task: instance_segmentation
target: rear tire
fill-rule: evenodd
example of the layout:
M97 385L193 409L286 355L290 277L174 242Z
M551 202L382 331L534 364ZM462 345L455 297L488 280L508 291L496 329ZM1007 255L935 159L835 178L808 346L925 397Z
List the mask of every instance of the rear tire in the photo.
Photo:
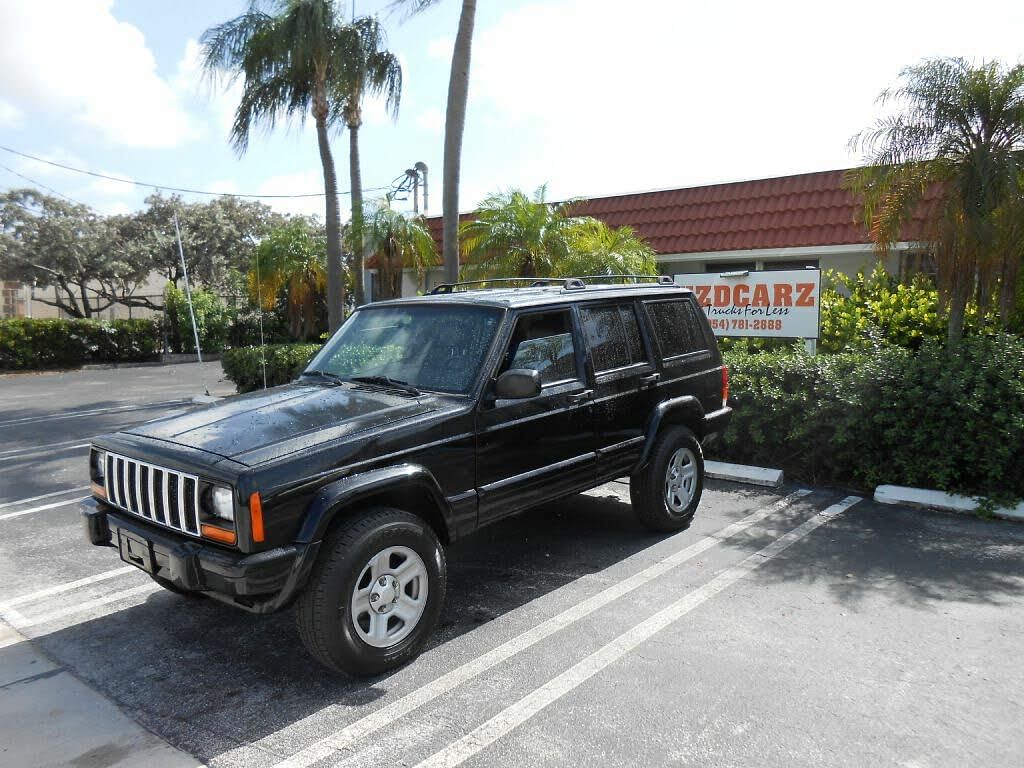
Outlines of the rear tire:
M630 495L635 514L639 522L647 529L664 532L680 530L688 527L695 514L702 494L704 475L704 461L700 444L692 431L682 426L666 427L658 436L647 464L630 478Z
M308 584L297 600L296 619L300 638L311 656L330 670L356 676L372 676L395 668L415 658L437 622L445 596L446 566L443 550L432 528L421 518L397 509L378 507L359 512L355 517L341 521L327 536Z

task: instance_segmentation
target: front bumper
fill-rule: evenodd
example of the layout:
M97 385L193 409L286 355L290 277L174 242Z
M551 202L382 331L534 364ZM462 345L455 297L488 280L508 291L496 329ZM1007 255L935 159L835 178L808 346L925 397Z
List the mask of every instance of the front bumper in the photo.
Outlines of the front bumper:
M317 554L319 543L295 544L249 555L231 552L191 539L160 530L126 513L113 509L89 497L80 504L86 536L93 545L116 547L124 561L184 590L197 591L254 613L270 613L287 605L304 586Z

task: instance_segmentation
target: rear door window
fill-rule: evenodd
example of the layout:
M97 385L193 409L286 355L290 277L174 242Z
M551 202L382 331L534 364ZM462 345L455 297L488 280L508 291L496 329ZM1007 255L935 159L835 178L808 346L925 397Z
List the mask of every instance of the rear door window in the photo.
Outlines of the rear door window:
M663 358L667 359L705 350L707 346L702 319L698 314L694 304L684 299L646 302L645 304Z
M580 316L596 373L625 367L647 362L643 347L638 323L633 304L631 302L597 307L584 306L580 307Z

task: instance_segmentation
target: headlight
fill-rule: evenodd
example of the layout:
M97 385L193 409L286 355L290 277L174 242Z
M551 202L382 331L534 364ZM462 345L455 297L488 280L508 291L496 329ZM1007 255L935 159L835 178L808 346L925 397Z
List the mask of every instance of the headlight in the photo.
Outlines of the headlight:
M217 486L211 486L208 492L207 499L207 512L212 515L221 519L234 522L234 505L233 492L228 488Z
M91 480L101 485L104 483L106 462L106 452L101 450L94 449L91 453L90 476Z

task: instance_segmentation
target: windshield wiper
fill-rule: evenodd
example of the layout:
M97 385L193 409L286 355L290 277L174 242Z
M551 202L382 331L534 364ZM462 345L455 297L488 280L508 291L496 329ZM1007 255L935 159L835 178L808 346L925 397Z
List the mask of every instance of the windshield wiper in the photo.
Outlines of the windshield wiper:
M350 377L350 381L388 386L417 396L422 393L419 389L405 381L397 380L387 376L381 375L376 375L372 376L362 376Z
M347 380L336 374L319 370L306 370L299 375L302 377L320 377L326 379L336 385L342 384L342 383Z

